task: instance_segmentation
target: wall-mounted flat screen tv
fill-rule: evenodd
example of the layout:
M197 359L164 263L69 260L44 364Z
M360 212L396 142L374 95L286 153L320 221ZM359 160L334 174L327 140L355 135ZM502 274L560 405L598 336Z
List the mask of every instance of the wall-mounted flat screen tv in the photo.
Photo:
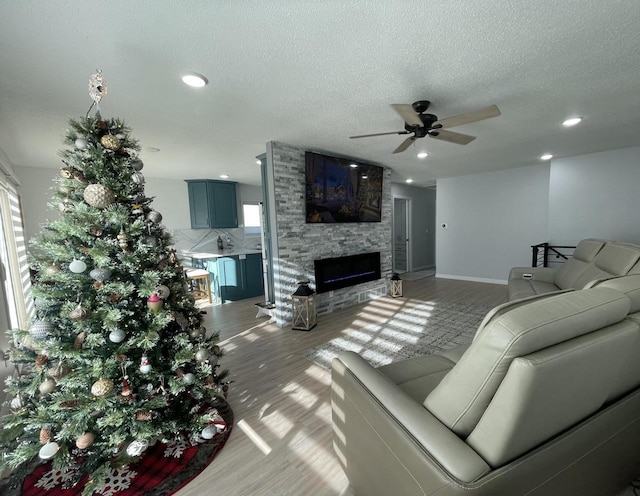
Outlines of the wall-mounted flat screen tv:
M306 152L305 156L306 174L306 223L381 222L383 167L371 165L347 159L333 157L312 152Z

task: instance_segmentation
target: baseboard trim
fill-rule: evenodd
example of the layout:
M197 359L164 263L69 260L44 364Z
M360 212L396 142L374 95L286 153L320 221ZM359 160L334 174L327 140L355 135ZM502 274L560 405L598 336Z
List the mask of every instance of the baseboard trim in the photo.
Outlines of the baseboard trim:
M436 278L451 279L467 281L487 283L505 285L507 285L507 280L500 280L484 278L472 277L463 276L437 273L435 275Z

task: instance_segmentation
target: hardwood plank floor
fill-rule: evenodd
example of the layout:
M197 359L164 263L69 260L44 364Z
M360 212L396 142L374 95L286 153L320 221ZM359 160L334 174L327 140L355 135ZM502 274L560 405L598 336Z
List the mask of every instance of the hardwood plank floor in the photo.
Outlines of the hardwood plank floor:
M222 305L206 306L206 327L217 331L226 354L220 364L230 369L230 388L229 401L235 414L235 424L227 444L210 465L194 480L178 492L176 496L198 496L205 494L236 496L319 496L352 495L348 482L333 452L330 401L330 372L301 357L301 352L330 340L351 329L360 328L407 305L436 298L495 306L506 301L506 286L428 277L415 281L404 281L404 297L395 299L386 296L340 311L319 316L317 327L309 332L279 328L265 317L256 320L258 298Z

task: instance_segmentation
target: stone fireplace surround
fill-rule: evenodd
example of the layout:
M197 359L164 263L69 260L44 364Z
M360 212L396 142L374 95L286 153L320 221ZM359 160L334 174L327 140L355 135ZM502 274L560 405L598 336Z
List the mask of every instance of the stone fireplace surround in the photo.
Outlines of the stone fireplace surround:
M290 326L292 316L291 296L298 286L298 281L308 280L315 290L314 269L314 260L351 255L367 252L380 251L381 279L316 295L318 315L348 307L375 297L388 293L389 281L392 271L392 221L391 170L385 167L383 182L382 221L377 223L306 224L305 219L305 149L278 142L268 142L267 147L267 182L266 186L270 211L272 238L275 312L276 323L281 327ZM324 154L336 156L332 151L312 150ZM321 317L317 328L321 331Z

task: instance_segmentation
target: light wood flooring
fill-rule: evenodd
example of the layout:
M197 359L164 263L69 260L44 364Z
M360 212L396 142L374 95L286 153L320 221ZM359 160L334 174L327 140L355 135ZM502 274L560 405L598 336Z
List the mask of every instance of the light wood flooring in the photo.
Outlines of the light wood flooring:
M206 494L232 496L317 496L352 495L347 479L337 461L332 448L330 396L330 372L302 357L300 352L326 342L352 329L360 328L400 309L403 305L439 298L494 306L506 301L506 286L442 279L430 277L414 281L404 281L404 298L382 297L344 310L319 316L317 327L308 332L282 328L268 322L266 317L256 318L258 298L220 305L201 307L207 311L206 327L218 330L225 355L220 364L231 371L229 401L235 414L235 425L226 445L207 468L196 478L176 494L180 496L199 496Z

